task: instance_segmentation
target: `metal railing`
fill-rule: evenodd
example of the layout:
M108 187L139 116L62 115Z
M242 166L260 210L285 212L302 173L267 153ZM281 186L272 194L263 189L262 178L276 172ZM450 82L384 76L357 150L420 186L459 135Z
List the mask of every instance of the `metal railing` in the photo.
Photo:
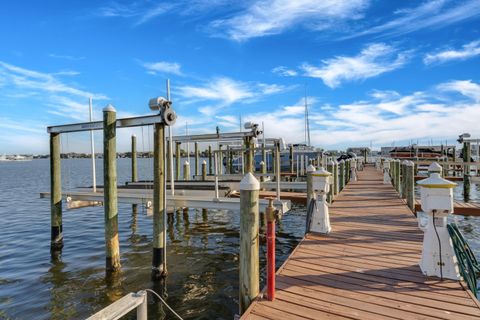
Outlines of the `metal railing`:
M471 249L455 223L451 223L447 225L448 231L452 240L454 250L458 261L458 265L460 270L461 275L471 291L477 298L478 290L478 279L480 276L480 265Z
M144 289L136 293L130 293L101 310L95 314L86 319L89 320L115 320L120 318L126 315L127 313L136 308L137 316L137 320L147 320L147 293Z

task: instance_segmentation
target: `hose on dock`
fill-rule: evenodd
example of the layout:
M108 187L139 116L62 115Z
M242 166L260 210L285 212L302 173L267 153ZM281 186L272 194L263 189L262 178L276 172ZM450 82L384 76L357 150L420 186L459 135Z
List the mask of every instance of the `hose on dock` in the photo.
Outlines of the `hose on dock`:
M154 291L150 289L145 289L145 291L152 293L170 310L178 319L183 320L183 318L174 311L159 294Z

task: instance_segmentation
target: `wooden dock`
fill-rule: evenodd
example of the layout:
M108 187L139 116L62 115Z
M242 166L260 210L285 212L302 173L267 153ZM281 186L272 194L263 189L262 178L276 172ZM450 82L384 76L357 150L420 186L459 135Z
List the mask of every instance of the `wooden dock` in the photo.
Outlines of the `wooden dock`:
M480 304L461 282L424 277L418 265L421 255L423 233L417 226L417 221L408 208L399 197L391 185L384 185L381 172L367 166L364 171L359 172L359 180L349 184L336 199L330 209L332 232L327 236L316 234L308 234L278 271L276 279L276 300L272 302L258 298L243 315L242 319L443 319L461 320L466 319L480 319Z

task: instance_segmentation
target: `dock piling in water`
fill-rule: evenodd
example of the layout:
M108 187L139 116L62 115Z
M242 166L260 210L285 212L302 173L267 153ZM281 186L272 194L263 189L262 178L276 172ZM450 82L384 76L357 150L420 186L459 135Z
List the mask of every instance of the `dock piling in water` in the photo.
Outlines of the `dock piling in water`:
M165 147L164 143L165 139L165 123L156 123L154 131L154 166L153 205L153 246L152 269L152 279L158 279L166 276L167 272L166 261L166 246L164 233L165 231L165 205L164 200L165 198L166 186L164 177L165 173L164 171ZM179 169L180 159L177 157L177 169ZM178 156L179 154L180 144L177 143ZM178 175L180 170L177 170L177 175Z
M181 160L181 149L180 151L181 142L178 142L177 140L176 145L175 157L176 159L176 165L175 180L180 180L180 176Z
M259 195L260 183L249 171L244 177L240 183L240 244L239 267L239 283L240 295L239 300L240 314L243 314L252 302L259 294L259 211Z
M138 181L137 164L137 160L136 141L136 135L132 135L131 138L131 161L132 179L131 177L132 182L136 182Z
M61 250L63 246L63 232L62 213L61 170L60 147L60 133L50 133L50 168L51 190L51 201L50 199L51 207L51 251L53 252Z
M203 160L202 165L202 181L206 181L207 171L206 166L207 168L207 164L205 160Z
M104 149L104 204L105 226L106 272L114 272L120 270L120 254L118 228L118 215L117 192L116 154L116 111L112 105L108 105L103 110Z

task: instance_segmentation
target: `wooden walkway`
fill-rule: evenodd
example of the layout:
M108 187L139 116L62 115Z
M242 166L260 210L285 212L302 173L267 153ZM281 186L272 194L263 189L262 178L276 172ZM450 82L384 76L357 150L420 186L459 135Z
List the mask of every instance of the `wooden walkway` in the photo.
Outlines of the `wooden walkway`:
M473 319L480 319L480 305L470 292L465 290L460 282L451 280L441 281L437 278L428 278L423 275L418 265L421 254L423 234L418 228L416 219L391 186L382 184L382 174L371 167L366 167L364 171L359 172L359 181L349 184L338 197L330 209L332 228L332 233L327 236L310 234L298 245L289 258L277 272L276 300L272 302L259 299L253 303L241 319L450 319L454 320Z

